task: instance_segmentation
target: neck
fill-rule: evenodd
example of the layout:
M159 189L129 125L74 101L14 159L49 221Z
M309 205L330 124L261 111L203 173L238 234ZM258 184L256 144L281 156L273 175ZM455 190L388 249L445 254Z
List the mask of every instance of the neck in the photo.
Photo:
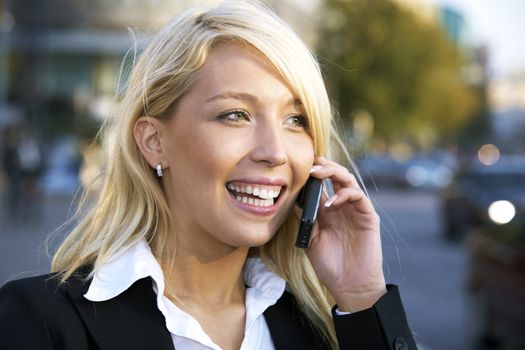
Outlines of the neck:
M248 252L248 248L231 248L218 253L203 252L178 245L176 253L170 261L161 262L166 281L165 295L178 304L207 306L212 307L237 303L244 303L245 291L243 276L243 268Z

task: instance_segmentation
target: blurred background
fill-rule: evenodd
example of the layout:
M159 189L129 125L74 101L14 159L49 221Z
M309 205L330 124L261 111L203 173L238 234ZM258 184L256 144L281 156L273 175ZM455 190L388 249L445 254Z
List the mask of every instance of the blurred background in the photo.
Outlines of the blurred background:
M409 321L420 345L425 349L525 349L525 151L525 23L525 2L518 0L287 0L265 1L293 26L317 54L323 68L329 90L339 114L346 143L382 218L386 280L400 285ZM67 231L67 227L48 238L71 214L77 190L92 180L101 167L100 149L93 140L112 103L123 58L134 42L147 36L181 8L195 1L157 0L0 0L0 285L9 280L49 271L49 256Z

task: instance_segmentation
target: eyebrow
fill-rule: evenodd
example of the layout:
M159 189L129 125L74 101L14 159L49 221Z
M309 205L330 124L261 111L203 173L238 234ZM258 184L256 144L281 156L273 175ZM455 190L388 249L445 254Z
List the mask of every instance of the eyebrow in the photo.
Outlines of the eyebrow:
M250 103L251 104L257 104L259 99L255 96L247 93L228 91L226 92L220 93L211 97L207 98L205 101L206 103L211 102L218 100L225 99L234 99ZM301 107L303 105L300 99L291 97L287 102L286 105L292 105L297 107Z

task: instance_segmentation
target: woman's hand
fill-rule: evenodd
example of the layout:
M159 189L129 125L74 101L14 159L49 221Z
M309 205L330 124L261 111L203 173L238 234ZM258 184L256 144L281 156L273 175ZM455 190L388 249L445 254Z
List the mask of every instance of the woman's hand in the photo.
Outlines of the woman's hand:
M332 295L341 311L358 311L371 307L386 291L385 281L382 268L382 256L380 234L380 220L370 200L360 188L356 179L345 167L321 157L317 157L310 176L320 179L331 178L335 194L330 198L322 198L316 224L314 226L309 247L306 252L318 276Z

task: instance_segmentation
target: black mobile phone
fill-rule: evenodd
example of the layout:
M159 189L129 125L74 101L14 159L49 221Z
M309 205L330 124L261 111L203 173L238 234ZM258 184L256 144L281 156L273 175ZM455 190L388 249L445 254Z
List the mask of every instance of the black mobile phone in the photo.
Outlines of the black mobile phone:
M323 188L323 181L312 177L309 177L305 185L301 190L297 200L298 204L303 210L299 225L298 233L295 246L301 248L308 248L312 229L316 219L319 207Z

